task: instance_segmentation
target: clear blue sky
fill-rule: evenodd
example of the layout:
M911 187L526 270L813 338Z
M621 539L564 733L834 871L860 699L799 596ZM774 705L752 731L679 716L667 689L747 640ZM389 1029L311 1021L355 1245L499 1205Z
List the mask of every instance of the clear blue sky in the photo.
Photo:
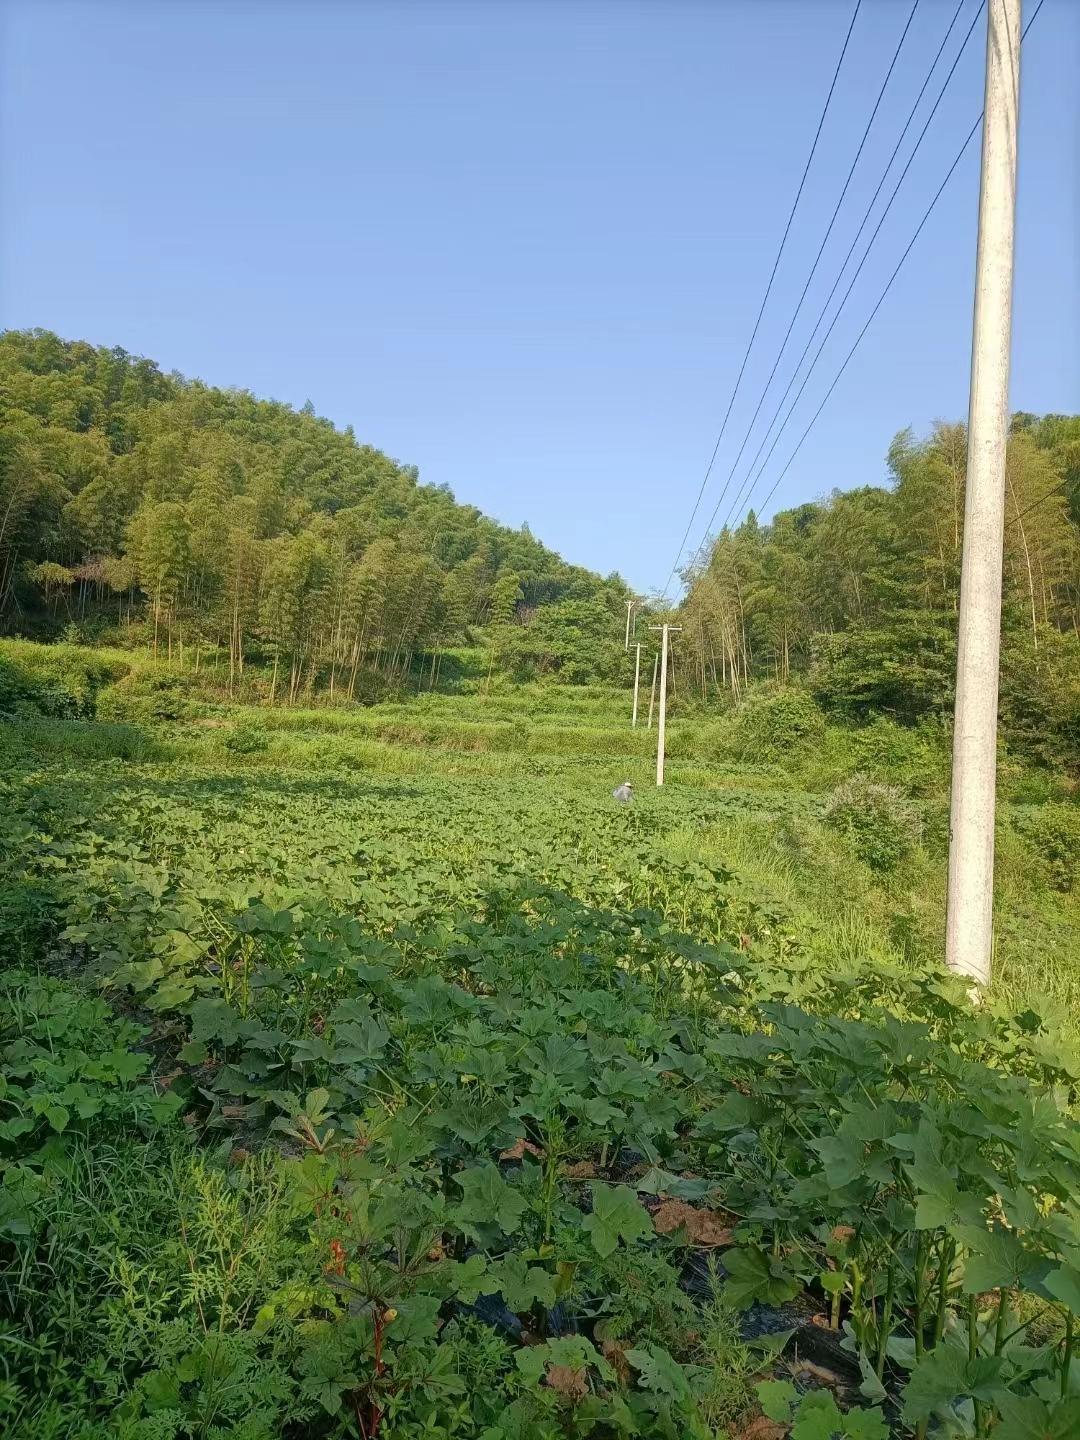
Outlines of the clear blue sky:
M315 408L505 522L529 526L569 558L653 588L665 582L723 413L851 10L850 0L489 0L485 3L154 0L0 0L0 325L40 327L152 356L166 368ZM895 430L965 414L978 155L975 144L771 508L884 477L883 456ZM1080 172L1080 0L1047 0L1025 50L1012 406L1039 411L1080 408L1078 179ZM864 0L833 108L703 514L720 491L908 11L906 0ZM804 402L808 418L838 365L981 104L982 21ZM923 0L852 190L855 206L868 198L955 4ZM845 250L862 208L851 208L837 230ZM802 429L797 414L775 460Z

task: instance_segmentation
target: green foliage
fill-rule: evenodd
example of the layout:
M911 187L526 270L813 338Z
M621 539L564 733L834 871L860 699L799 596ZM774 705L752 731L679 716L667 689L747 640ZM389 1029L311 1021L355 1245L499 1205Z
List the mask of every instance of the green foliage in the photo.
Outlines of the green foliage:
M269 741L264 731L250 726L241 726L229 731L223 742L226 749L232 754L246 755L266 752L269 747Z
M723 1291L725 1301L735 1309L744 1309L754 1303L778 1306L792 1299L802 1291L802 1284L786 1265L756 1246L744 1246L732 1252L725 1260L725 1270L728 1278Z
M908 724L932 714L944 712L950 704L955 668L955 640L950 629L935 617L896 616L888 629L853 631L815 638L810 683L815 696L824 708L857 720L882 711Z
M795 760L821 742L824 736L824 717L810 694L799 687L778 689L762 686L754 689L735 712L731 751L743 760Z
M903 726L886 717L875 717L870 723L839 727L831 732L839 763L847 774L856 771L894 786L912 795L940 795L947 790L951 766L951 738L946 727L935 720L919 726Z
M884 713L907 725L951 715L964 509L966 438L964 426L938 423L925 441L903 431L889 449L890 488L864 486L780 512L764 527L752 510L737 528L717 535L706 563L691 573L678 652L679 690L703 700L722 693L736 703L754 681L806 681L826 713L859 722ZM1000 710L1004 732L1014 753L1049 764L1080 768L1080 592L1075 581L1080 532L1077 502L1077 417L1026 417L1012 428L1008 450L1004 548L1004 606Z
M1040 862L1045 866L1049 883L1056 889L1063 892L1073 892L1080 874L1080 807L1074 801L1056 804L1048 804L1021 814L1017 821L1017 827L1034 850Z
M0 714L35 713L55 718L86 719L95 716L99 689L120 678L126 666L104 661L94 654L69 645L43 646L6 641L0 654Z
M842 1409L823 1391L791 1404L780 1338L757 1349L740 1328L789 1301L827 1314L860 1372L866 1403L965 1423L979 1403L986 1440L1007 1425L1071 1423L1065 1322L1079 1300L1080 1244L1073 1215L1080 1155L1073 1105L1080 1063L1047 1014L990 997L980 1009L923 954L915 966L811 936L742 866L822 865L821 886L878 882L837 846L782 761L725 772L710 788L673 784L624 810L610 804L608 771L639 764L619 694L530 688L518 697L493 693L362 712L214 710L212 726L157 724L162 755L125 766L72 749L35 750L32 732L64 725L91 736L109 727L43 720L4 726L3 865L40 896L42 916L9 912L23 954L69 972L64 982L21 976L12 994L15 1104L0 1103L0 1120L33 1113L34 1127L0 1143L1 1194L15 1223L0 1254L0 1326L17 1340L0 1399L0 1426L20 1435L213 1435L542 1437L581 1433L703 1440L751 1418L754 1382L776 1373L763 1399L810 1440L881 1435L876 1409ZM894 756L914 768L936 736L887 724L810 733L805 764L829 768L863 745L886 774ZM730 1232L707 1254L686 1224L668 1232L652 1214L674 1199ZM252 726L268 739L266 752L232 753L223 739ZM885 894L890 922L909 904L896 869ZM465 748L469 731L506 735L502 749ZM916 847L906 865L928 874L929 857Z
M626 659L618 634L617 616L613 605L597 604L595 599L567 600L535 610L520 625L509 627L503 634L498 651L501 662L518 681L550 676L561 683L588 684L619 679L625 671Z
M56 1137L74 1133L96 1133L103 1125L151 1129L169 1120L180 1105L179 1096L157 1093L147 1081L149 1057L132 1049L144 1033L132 1024L115 1020L105 1002L84 997L72 987L6 970L0 978L0 1166L35 1168L44 1156L57 1154Z
M857 855L875 871L890 871L909 855L921 837L921 819L917 807L895 787L870 780L864 775L856 774L835 788L825 803L824 816L827 824L848 839Z
M788 1382L766 1381L757 1387L764 1414L771 1419L790 1425L792 1440L885 1440L889 1432L882 1410L857 1408L842 1413L830 1391L821 1390L800 1396L793 1385Z
M1023 644L1017 635L1007 633L1002 657L999 708L1003 727L1015 751L1047 765L1075 770L1080 752L1080 636L1047 628L1041 631L1037 648L1024 633Z
M618 1246L620 1239L630 1243L651 1232L651 1224L633 1191L626 1186L595 1185L592 1190L592 1209L582 1222L601 1258L610 1255Z
M270 659L274 677L258 684L277 701L319 692L344 700L371 700L387 687L436 685L444 652L487 624L516 639L514 620L527 617L535 649L514 662L571 679L613 674L614 649L595 629L626 594L623 583L565 563L523 528L512 531L457 503L448 488L421 485L415 467L400 465L313 412L167 375L148 360L35 331L0 334L0 420L7 438L0 452L4 573L16 579L4 592L4 619L18 612L40 633L84 640L108 624L126 646L148 642L154 654L174 661L220 643L228 660L220 680L230 695L254 682L249 662ZM7 708L12 684L0 676L0 707ZM59 698L50 692L42 698L55 714ZM548 626L544 612L554 605L560 616Z

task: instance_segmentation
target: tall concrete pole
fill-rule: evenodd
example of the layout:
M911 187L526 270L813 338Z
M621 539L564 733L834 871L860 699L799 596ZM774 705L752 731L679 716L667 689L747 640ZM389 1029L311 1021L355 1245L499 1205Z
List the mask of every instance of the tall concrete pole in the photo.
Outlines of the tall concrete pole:
M626 621L625 650L629 650L630 637L631 617L632 610L636 602L633 598L627 600L627 614Z
M647 728L651 729L652 727L659 659L659 655L654 655L654 664L650 695L650 701Z
M640 676L641 643L637 642L635 646L635 666L633 699L632 722L632 727L636 729L638 713L639 682Z
M662 633L662 640L660 662L660 684L658 730L656 774L656 783L659 788L664 785L667 690L669 632L682 630L680 626L665 625L650 627L650 629L660 629Z
M946 937L946 958L949 968L984 986L991 979L996 761L1006 452L1010 355L1022 0L988 0L984 122L968 426L968 443L954 731Z

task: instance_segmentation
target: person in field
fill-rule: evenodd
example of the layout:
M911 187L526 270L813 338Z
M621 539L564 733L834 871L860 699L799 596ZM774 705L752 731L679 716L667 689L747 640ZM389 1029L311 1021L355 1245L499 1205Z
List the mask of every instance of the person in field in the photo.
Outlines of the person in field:
M620 803L624 804L629 803L632 797L632 786L630 780L626 780L612 792L614 798Z

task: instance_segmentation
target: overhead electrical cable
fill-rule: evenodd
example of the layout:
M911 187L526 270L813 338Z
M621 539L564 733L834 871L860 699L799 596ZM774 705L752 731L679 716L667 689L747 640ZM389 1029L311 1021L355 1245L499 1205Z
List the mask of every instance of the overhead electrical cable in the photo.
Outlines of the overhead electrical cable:
M764 386L722 488L714 512L718 511L730 487L776 374L833 230L865 146L921 0L914 0L871 111L838 198ZM967 0L961 0L956 14Z
M803 379L796 397L760 466L759 461L826 315L891 169L965 1L960 1L882 175L805 345L750 464L747 478L724 520L725 528L749 499L763 470L775 448L838 320L873 247L963 55L983 8L983 0L979 0L967 31L905 165L897 181L837 309ZM716 507L701 543L705 545L720 507Z
M913 109L876 191L796 366L781 397L750 465L748 477L725 517L724 529L749 500L801 397L842 314L913 163L968 45L983 8L981 0L912 150L896 182L838 306L802 380L795 397L759 466L758 461L802 367L803 363L830 305L879 194L914 113ZM706 544L719 510L719 504L714 510L702 539L702 547ZM937 62L936 56L926 81L932 74ZM975 124L976 130L981 122L981 113Z
M761 508L766 508L781 481L784 477L846 370L858 347L883 303L909 254L980 125L982 120L981 116L968 135L950 168L926 210L915 232L901 256L888 281L823 398L780 473L762 503Z
M1012 523L1019 523L1027 515L1050 499L1059 494L1065 495L1070 493L1076 484L1073 480L1066 479L1053 487L1028 505L1013 518Z
M765 291L737 376L711 457L707 467L683 537L662 594L666 595L676 571L692 529L728 423L778 270L831 102L862 1L856 1L805 166L790 210Z
M887 295L937 203L960 163L972 140L982 124L984 116L980 113L920 221L870 314L818 407L762 503L761 508L766 508L835 389ZM1026 37L1046 1L1040 0L1022 32L1022 39ZM1050 491L1021 512L1020 518L1050 497Z

